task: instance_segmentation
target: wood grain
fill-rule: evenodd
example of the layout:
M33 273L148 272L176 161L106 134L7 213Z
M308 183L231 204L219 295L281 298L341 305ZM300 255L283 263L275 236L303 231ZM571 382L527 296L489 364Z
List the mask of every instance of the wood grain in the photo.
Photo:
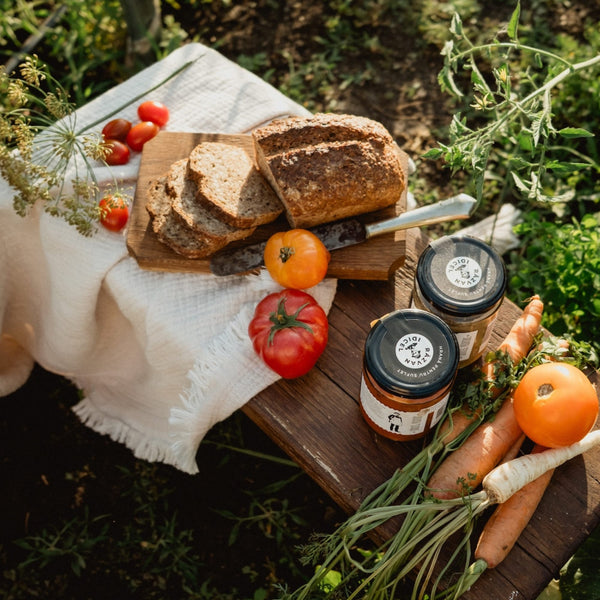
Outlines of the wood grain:
M143 150L127 235L127 245L129 252L143 269L168 271L210 273L209 259L190 259L177 254L157 239L150 225L149 215L145 209L148 188L155 178L167 172L171 164L177 160L187 157L193 148L202 141L217 141L241 146L253 155L250 135L240 135L196 133L160 132L157 137L146 143ZM406 232L400 231L379 236L357 245L333 251L327 276L343 279L387 280L395 270L404 263ZM275 222L258 228L252 236L242 241L231 243L227 248L263 241L275 232L290 229L289 225L283 216ZM400 214L406 210L406 191L394 207L361 216L361 220L366 223L373 222ZM406 174L408 169L406 153L399 151Z
M304 377L294 380L277 382L252 399L242 411L274 440L349 514L353 513L367 494L389 478L397 468L401 468L420 449L422 442L395 442L379 436L363 421L358 403L364 343L371 321L391 310L409 307L416 261L428 241L423 232L410 230L407 235L407 254L405 263L388 282L341 281L329 316L330 338L327 348L315 368ZM463 600L534 600L600 521L600 448L596 448L558 468L544 497L530 523L506 560L495 569L489 571L463 596ZM488 348L497 348L522 310L506 299L502 304ZM600 391L600 378L596 372L589 376ZM378 532L380 539L391 534L391 527ZM440 557L441 562L448 554L447 548Z

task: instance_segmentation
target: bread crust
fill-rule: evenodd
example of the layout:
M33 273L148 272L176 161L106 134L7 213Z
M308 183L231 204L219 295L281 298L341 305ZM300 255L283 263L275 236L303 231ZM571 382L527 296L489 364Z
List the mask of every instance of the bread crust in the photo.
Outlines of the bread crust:
M362 117L352 115L318 114L310 117L294 117L276 120L254 131L253 136L257 163L284 205L287 219L292 227L307 227L373 211L392 205L399 201L407 185L397 146L388 131L378 122Z

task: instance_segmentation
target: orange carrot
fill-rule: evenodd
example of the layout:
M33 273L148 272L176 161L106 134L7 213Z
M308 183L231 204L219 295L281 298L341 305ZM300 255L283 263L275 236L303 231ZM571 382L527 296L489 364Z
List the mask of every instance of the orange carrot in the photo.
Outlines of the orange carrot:
M480 536L474 555L476 560L484 560L489 568L494 568L504 560L516 542L533 515L547 488L553 475L554 469L551 469L518 491L503 503L498 505L486 524ZM533 448L532 453L542 452L546 449L537 445Z
M475 430L458 449L447 456L429 479L428 488L432 496L439 499L446 499L458 497L469 491L466 487L473 489L479 485L487 473L496 467L522 434L514 413L512 398L509 397L491 420L480 425Z
M506 462L511 460L517 457L526 438L526 434L522 433L513 445L509 449L502 458L502 462Z
M543 310L543 304L538 295L531 297L526 307L511 328L508 334L498 348L499 352L506 352L512 361L516 363L523 359L529 352L540 326ZM466 405L453 412L451 416L441 426L438 435L446 446L461 434L468 426L479 418L481 413L480 409L473 409ZM495 361L487 361L482 368L484 375L489 381L495 380ZM496 398L501 390L497 388L492 388L492 399Z
M441 499L457 497L468 491L466 487L473 489L479 485L487 473L498 464L523 433L515 418L512 401L509 396L505 401L493 419L478 426L461 446L446 457L430 478L428 484L432 496ZM543 310L543 304L538 296L533 296L524 310L500 346L500 350L506 352L513 362L517 362L526 356L540 327ZM494 361L486 363L486 376L492 380L494 376ZM453 430L447 437L443 438L445 444L449 444L449 438L456 437Z
M529 301L523 312L512 327L509 333L500 346L499 350L507 353L512 362L516 363L523 359L528 353L531 348L535 336L538 332L541 322L544 305L538 295L534 295ZM484 366L486 377L492 382L494 378L494 373L495 365L493 360Z

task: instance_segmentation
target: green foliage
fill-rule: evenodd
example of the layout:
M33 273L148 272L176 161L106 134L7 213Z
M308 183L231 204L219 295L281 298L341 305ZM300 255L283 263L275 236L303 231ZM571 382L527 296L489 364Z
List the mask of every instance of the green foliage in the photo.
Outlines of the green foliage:
M600 270L600 218L588 213L579 221L573 218L571 222L562 224L543 220L539 212L532 211L524 215L524 221L515 228L522 241L521 248L512 252L508 265L511 287L517 300L521 301L539 291L542 295L546 306L542 323L556 335L571 335L578 339L588 339L600 352Z
M86 565L86 561L100 545L107 541L108 524L104 515L91 518L87 506L81 518L75 518L58 527L50 526L44 529L37 535L32 535L15 541L16 545L20 547L26 554L26 558L17 566L21 572L34 567L43 569L51 565L56 568L55 563L59 563L58 568L67 564L75 576L80 576Z
M442 88L461 103L464 111L455 113L449 129L449 144L441 143L426 154L426 158L443 159L452 172L465 171L471 174L473 187L480 203L484 200L485 181L491 177L500 182L500 202L512 196L528 203L545 203L568 202L574 198L573 177L585 178L592 189L600 166L594 157L584 154L585 146L593 136L594 122L565 123L567 115L563 117L563 127L557 124L562 104L568 102L567 98L555 95L557 89L569 86L569 96L597 76L600 65L600 56L590 47L585 56L562 55L554 51L526 44L519 36L520 5L516 6L505 32L507 41L497 41L478 45L471 40L459 15L455 13L450 26L451 38L443 47L444 66L439 75L439 82Z
M587 539L576 554L570 559L560 572L559 589L562 594L560 598L567 600L587 600L600 597L600 579L598 575L598 547L600 547L600 528L597 528Z

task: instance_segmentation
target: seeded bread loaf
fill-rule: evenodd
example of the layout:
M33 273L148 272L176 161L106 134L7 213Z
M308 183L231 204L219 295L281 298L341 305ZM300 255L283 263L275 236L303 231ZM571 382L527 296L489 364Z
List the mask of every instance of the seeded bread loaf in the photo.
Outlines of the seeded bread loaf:
M245 228L254 227L274 221L283 211L283 207L279 199L266 180L256 167L253 159L242 147L224 143L207 141L199 144L190 153L188 165L189 177L197 183L197 201L224 222L234 227Z
M318 114L308 117L293 117L275 120L252 133L258 167L274 189L284 206L287 219L292 227L307 227L377 210L395 204L407 185L397 146L389 133L382 124L367 118L351 115Z
M170 198L166 190L166 175L152 182L148 191L146 209L150 216L152 228L158 239L177 253L191 259L205 258L223 246L219 243L195 234L173 212Z
M191 230L216 244L222 244L221 247L233 241L243 239L254 233L255 227L243 228L232 227L215 216L197 201L197 183L188 176L188 158L174 162L167 173L166 190L171 199L171 205L175 215L183 221Z

